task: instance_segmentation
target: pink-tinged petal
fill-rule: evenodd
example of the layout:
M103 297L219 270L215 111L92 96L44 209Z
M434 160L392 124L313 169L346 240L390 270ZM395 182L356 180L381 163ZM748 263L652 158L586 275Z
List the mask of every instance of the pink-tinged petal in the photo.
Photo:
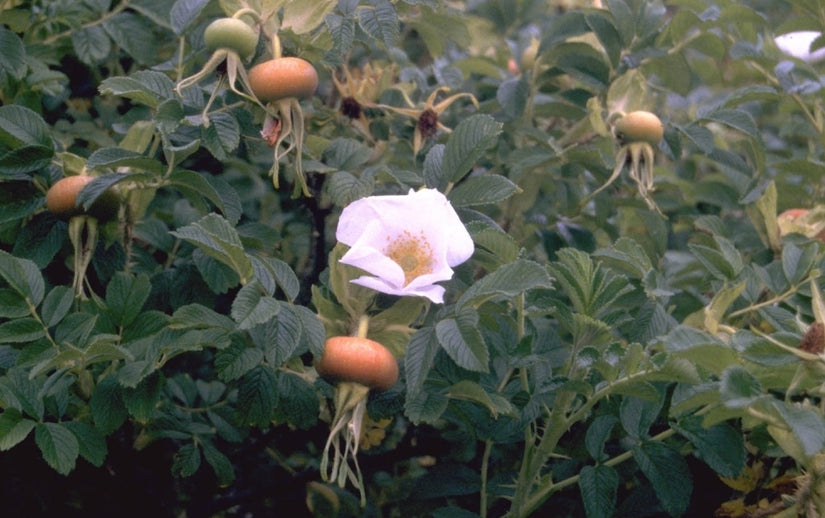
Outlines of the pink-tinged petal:
M347 206L341 214L336 232L337 239L350 247L341 260L345 264L355 266L374 276L363 276L356 282L382 292L397 295L424 296L433 300L443 300L444 288L434 283L452 279L453 267L469 259L474 250L472 239L447 198L435 189L424 189L403 195L375 196L360 199Z
M436 303L443 303L443 296L446 288L435 284L432 284L418 288L412 289L408 287L400 288L384 283L381 279L374 277L363 276L350 282L390 295L405 296L420 296L425 297Z

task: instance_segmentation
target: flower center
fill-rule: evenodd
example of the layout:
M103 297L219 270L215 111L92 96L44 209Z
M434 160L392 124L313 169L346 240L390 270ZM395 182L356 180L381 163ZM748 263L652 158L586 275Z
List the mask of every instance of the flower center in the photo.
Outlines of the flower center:
M404 272L405 276L404 287L408 284L415 278L433 271L433 259L431 247L426 237L422 233L417 236L408 231L403 231L401 235L390 241L385 252L387 256L399 265Z

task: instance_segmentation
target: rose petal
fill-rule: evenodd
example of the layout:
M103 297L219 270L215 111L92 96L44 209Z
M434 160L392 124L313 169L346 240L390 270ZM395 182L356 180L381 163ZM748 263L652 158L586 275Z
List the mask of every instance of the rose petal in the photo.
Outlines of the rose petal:
M472 239L447 198L440 192L434 189L424 189L403 195L373 196L354 201L342 211L336 231L336 239L351 248L342 257L341 262L357 267L373 275L357 278L357 283L388 294L425 296L433 300L443 300L444 288L433 283L451 279L454 272L451 267L466 261L474 251ZM415 251L426 250L428 262L425 272L411 279L406 276L418 273L414 270L406 272L392 257L394 246L412 246Z

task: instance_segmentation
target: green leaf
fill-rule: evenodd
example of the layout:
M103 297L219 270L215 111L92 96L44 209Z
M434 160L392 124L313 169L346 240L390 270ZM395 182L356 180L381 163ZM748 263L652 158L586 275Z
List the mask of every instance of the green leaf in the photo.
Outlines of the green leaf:
M102 26L116 44L139 62L146 65L152 64L159 61L158 46L158 40L154 33L155 26L147 18L128 11L123 11L113 16L103 18Z
M245 375L241 381L238 393L238 405L237 410L242 421L261 428L267 428L274 415L274 411L279 401L277 382L274 372L266 366L260 365Z
M382 42L387 49L391 49L396 45L400 32L398 16L392 3L386 0L377 0L372 6L361 8L357 11L359 24L364 31L377 40Z
M205 440L201 444L203 451L203 455L207 462L213 469L219 486L224 487L231 485L235 478L235 473L233 465L229 458L217 449L211 441Z
M172 5L169 13L170 19L170 24L176 35L182 35L188 27L195 21L208 3L209 0L176 0Z
M754 400L763 396L763 388L757 379L743 367L735 365L726 369L722 375L720 389L724 404L729 407L736 408L744 408L752 404Z
M244 251L239 235L226 219L216 214L211 213L195 222L171 232L173 235L197 246L206 254L232 268L239 276L244 285L253 277L253 269L251 260Z
M234 322L228 317L202 305L195 303L179 307L173 314L168 324L171 329L196 329L215 328L215 327L229 331L235 328Z
M23 146L8 152L0 156L0 174L15 178L21 174L39 170L47 166L51 162L54 152L52 147L36 145L38 146Z
M449 398L469 401L477 403L487 408L496 420L500 414L509 415L515 415L515 409L509 401L496 394L491 394L484 390L482 386L475 382L468 380L461 380L451 386L446 394Z
M680 453L660 442L647 441L632 447L634 457L641 470L652 485L657 496L665 511L672 516L681 516L688 507L693 487L691 472L686 462Z
M278 390L281 400L280 410L285 413L287 422L291 425L303 430L311 429L318 422L318 396L312 385L298 375L287 373L280 373L278 377Z
M613 467L602 465L584 466L579 473L579 479L578 483L587 518L609 518L613 516L615 508L619 483L619 475Z
M722 477L735 478L741 474L745 466L747 454L742 434L734 427L727 423L719 423L709 427L703 427L701 416L689 416L678 423L674 428L691 442L695 448L694 455L701 459L717 473Z
M618 421L614 415L610 414L598 416L594 418L588 427L585 436L585 445L588 452L593 459L597 462L605 461L607 456L604 451L604 445L609 438L615 425Z
M413 424L417 425L423 423L434 424L441 416L448 406L449 401L445 394L426 391L418 391L413 398L407 398L405 401L405 414Z
M312 2L286 2L284 8L282 20L281 24L283 28L287 28L296 34L305 34L312 31L324 23L325 17L333 11L337 4L337 0L317 0Z
M125 421L127 417L127 411L122 398L122 389L115 376L110 375L99 380L93 391L89 402L89 406L94 423L96 428L101 431L104 435L108 435L118 429Z
M243 287L236 296L232 304L231 313L233 319L237 322L240 329L248 329L256 325L265 323L276 316L280 309L280 302L273 298L262 294L261 284L258 281L254 280Z
M714 296L710 303L705 310L705 317L704 321L705 327L711 334L716 334L720 325L724 320L724 316L728 309L739 297L746 287L746 283L744 281L736 285L727 287L718 291Z
M489 372L489 352L482 336L478 329L478 313L473 309L468 307L463 309L455 317L442 320L435 326L435 333L442 347L458 366L469 370L480 372Z
M44 459L54 470L63 475L67 475L73 470L81 448L76 437L67 427L60 423L47 422L45 423L38 423L35 429L35 441L42 454Z
M690 243L687 247L699 261L708 271L713 276L720 280L734 280L737 274L737 265L731 264L723 254L712 248L706 246ZM741 269L741 262L739 266Z
M656 421L663 407L664 401L664 394L659 394L659 398L655 400L644 399L631 396L626 396L622 398L620 409L620 420L623 427L629 436L635 439L645 439L649 437L649 429Z
M164 379L158 371L146 369L147 373L141 377L136 386L132 387L125 385L122 391L123 403L130 414L140 421L145 421L150 419L157 410L157 404L163 389ZM127 365L132 365L140 362L135 362ZM125 369L121 369L121 375ZM122 379L120 384L124 384Z
M11 320L0 324L0 343L27 343L36 341L45 335L45 331L41 323L33 317Z
M80 60L88 65L95 66L106 59L110 54L112 47L110 39L102 27L96 25L79 28L71 32L71 37L72 45L76 54Z
M88 169L101 169L112 170L121 167L129 167L139 170L144 170L156 173L161 173L165 167L158 160L146 156L140 153L118 147L107 147L96 150L92 153L87 160L86 165ZM105 175L111 180L106 187L107 188L116 183L139 173L135 173L117 172L110 175Z
M23 79L27 71L25 46L20 38L13 32L4 27L0 27L0 47L3 51L0 55L0 78L5 74L17 80Z
M803 455L809 459L825 450L825 419L817 412L810 408L802 408L788 405L784 402L774 401L773 405L779 412L785 428L791 431L801 448Z
M723 342L712 335L703 331L685 326L678 326L661 339L667 351L674 357L688 360L696 365L718 374L728 367L739 363L739 357L737 351L729 344Z
M374 189L374 179L371 177L359 178L346 171L339 171L330 176L328 186L329 192L334 204L340 207L344 207L354 201L370 195Z
M518 261L504 265L476 282L462 295L457 304L458 309L469 304L476 308L486 301L498 297L513 298L531 289L549 288L551 284L551 279L546 269L541 264L526 260L518 260Z
M519 76L502 82L496 92L496 98L504 113L507 117L513 120L517 118L524 112L530 92L529 85L524 76Z
M503 124L497 121L490 116L477 114L465 119L456 126L446 144L443 157L441 177L448 182L456 183L468 174L487 149L494 143L502 130Z
M32 110L23 106L12 104L0 106L0 146L5 146L12 149L24 146L53 148L49 127L42 117Z
M41 318L46 327L54 327L68 314L71 309L75 299L73 290L66 286L56 286L46 295L41 307Z
M98 89L102 95L115 95L126 98L156 109L160 103L173 96L174 83L164 73L148 70L140 70L129 76L115 76L103 80Z
M232 152L237 148L240 142L240 126L236 117L232 114L224 112L213 112L209 114L209 125L201 127L201 138L204 145L217 160L227 160Z
M174 456L171 471L175 474L181 477L188 477L197 472L201 464L201 453L196 443L186 443L180 447Z
M818 247L814 246L805 246L800 248L792 242L787 242L782 249L781 261L784 274L789 283L796 284L807 276L817 259L818 253Z
M262 349L255 347L248 347L237 335L233 335L233 339L229 347L219 351L215 356L214 365L220 379L225 382L229 382L239 379L256 367L261 364L264 358L264 353Z
M128 326L135 320L151 292L151 284L149 278L146 274L133 275L123 272L118 272L112 278L106 288L106 305L115 324L122 327Z
M435 357L439 350L439 342L435 330L431 327L423 327L412 335L406 349L404 360L406 379L406 384L408 399L412 399L422 388L427 377L431 370Z
M10 449L24 440L35 426L36 422L26 418L15 408L6 408L0 415L0 451L5 451Z
M169 176L170 185L193 199L199 196L208 200L227 217L222 197L212 184L202 175L193 171L177 169Z
M700 118L723 124L740 131L744 133L749 137L756 140L760 140L760 132L751 114L743 110L733 109L719 109L703 114Z
M96 467L102 466L107 454L107 445L104 437L98 430L86 423L79 421L69 421L62 424L74 434L77 439L79 447L79 454L91 464Z
M511 181L505 177L500 175L482 175L478 176L472 176L457 185L450 193L449 198L452 204L456 207L464 207L478 205L493 204L504 200L521 191L519 187Z

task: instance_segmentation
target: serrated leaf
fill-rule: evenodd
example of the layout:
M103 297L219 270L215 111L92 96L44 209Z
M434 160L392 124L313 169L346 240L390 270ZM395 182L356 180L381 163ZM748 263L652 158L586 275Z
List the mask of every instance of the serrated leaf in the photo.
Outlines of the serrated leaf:
M686 462L680 453L661 442L647 441L632 447L632 451L635 459L640 468L652 485L657 496L665 511L672 516L681 516L688 507L693 487L691 472Z
M15 408L6 408L0 415L0 451L5 451L10 449L24 440L35 426L36 422L26 418Z
M201 464L201 454L199 449L195 443L186 443L179 448L174 457L171 469L173 473L181 477L188 477L194 474L199 468Z
M51 162L54 152L53 147L41 146L32 146L28 145L10 151L0 156L0 174L16 179L21 174L39 170L47 166Z
M234 322L228 317L200 304L195 303L183 306L175 310L168 324L171 329L201 329L217 327L228 331L235 328Z
M96 25L83 27L72 31L71 36L72 45L76 54L80 60L88 65L95 66L108 57L112 47L110 39L102 27Z
M279 398L277 390L277 380L273 371L265 366L258 366L243 377L240 384L238 394L238 412L242 421L262 428L267 427L274 415L274 410L278 404Z
M410 399L420 391L431 369L436 356L439 350L439 342L435 330L431 327L423 327L410 337L404 357L404 361L408 399Z
M538 263L526 260L519 260L503 266L474 283L462 296L456 306L460 308L469 304L477 307L486 301L498 297L512 298L531 289L546 288L551 287L551 278L546 269Z
M442 167L445 150L445 145L441 144L435 144L430 149L425 157L423 165L423 176L427 187L434 188L439 188L442 183L447 183L441 181L444 176Z
M446 144L444 151L442 166L442 177L449 182L456 183L467 174L482 156L487 149L493 144L502 130L503 124L497 121L490 116L477 114L465 119L456 126Z
M702 118L720 123L742 132L756 140L760 140L760 134L756 124L752 116L747 112L743 110L733 109L718 109L709 113L703 114Z
M585 434L585 445L588 452L593 459L597 462L602 462L605 458L604 446L618 420L614 415L610 414L597 416L590 424Z
M41 308L41 318L46 327L54 327L66 316L71 309L74 302L74 293L68 286L55 286L46 296L43 301Z
M578 483L587 518L609 518L613 516L615 508L619 483L619 475L612 466L598 465L594 466L584 466L579 473L579 479Z
M226 212L223 204L223 200L220 194L204 176L193 171L177 169L169 177L169 181L171 186L176 188L188 196L192 197L201 196L209 201L226 216Z
M218 484L222 487L228 486L235 480L235 473L234 468L230 460L222 453L217 449L211 441L205 440L201 444L204 457L209 465L212 467L217 479Z
M529 85L524 77L519 76L502 82L496 92L496 99L501 106L505 115L511 119L515 119L523 113L527 103L530 94Z
M262 294L261 285L256 281L252 281L241 288L233 301L231 311L232 318L237 322L240 329L248 329L256 325L265 323L276 316L280 309L280 302L273 298Z
M439 342L443 348L456 364L465 369L480 372L489 372L489 352L482 336L477 327L478 323L478 314L471 308L465 308L454 317L442 320L435 326L435 332Z
M170 233L197 246L206 254L232 268L239 276L242 283L246 284L254 275L251 259L246 255L236 229L232 227L226 219L216 214L209 214L195 222Z
M374 188L374 180L372 177L360 178L346 171L338 171L329 178L328 187L328 191L335 205L342 207L349 205L353 201L363 198L371 194Z
M649 437L649 430L658 417L662 409L664 402L663 394L659 394L658 398L654 400L644 399L638 397L628 396L623 397L620 407L620 421L624 429L631 438L638 439L644 439Z
M35 441L42 454L44 459L54 470L63 475L67 475L74 469L80 448L77 439L73 433L60 423L48 422L44 423L38 423L35 429Z
M691 442L695 449L693 454L701 459L717 473L722 477L734 478L740 475L745 466L747 454L742 434L734 427L728 423L719 423L709 427L703 426L699 416L690 416L680 422L674 428Z
M120 167L130 167L140 170L144 170L159 173L164 170L164 166L157 160L136 152L118 147L109 147L96 150L91 154L87 160L86 165L89 169L114 169ZM113 180L109 186L130 176L138 173L133 173L117 172L107 176Z
M312 428L318 422L318 397L311 384L297 375L288 373L281 373L278 377L279 394L281 395L282 406L281 410L285 413L288 421L291 425L304 430Z
M336 62L340 62L345 54L352 48L356 29L356 20L352 17L344 17L331 12L325 18L325 24L333 43L330 53L334 56Z
M45 331L42 324L33 317L11 320L0 324L0 343L26 343L33 342L45 336Z
M219 160L226 160L229 156L238 146L240 142L240 126L236 117L232 114L224 112L213 112L209 114L209 125L201 127L201 140L205 147Z
M86 423L79 421L69 421L62 424L74 434L77 439L79 447L79 455L95 467L101 467L107 455L107 445L104 437L98 430Z
M449 198L452 204L456 207L463 207L496 203L506 199L522 190L511 181L505 177L500 175L482 175L480 176L471 176L457 185L450 193Z
M23 106L12 104L0 106L0 144L12 149L25 146L53 148L49 127L42 117L32 110Z
M743 367L736 365L725 370L722 374L720 386L720 392L722 396L723 402L726 406L734 408L741 408L749 406L756 399L763 395L763 388L757 379Z
M114 323L122 327L130 325L136 318L151 293L151 284L148 276L144 274L132 275L122 272L117 272L107 286L105 302Z
M123 403L130 414L140 421L144 421L150 419L156 410L158 401L162 391L164 379L150 364L144 369L147 373L140 377L140 381L134 386L126 385L122 379L119 381L126 387L122 391ZM127 366L140 363L141 362L135 362L125 365ZM118 374L122 374L125 368Z
M25 75L27 68L25 60L26 56L25 46L20 38L13 32L4 27L0 27L0 47L3 51L0 55L0 72L18 80L22 79Z
M468 380L461 380L454 384L448 389L447 394L449 398L469 401L477 403L487 408L490 412L493 418L497 419L500 414L510 415L514 415L514 407L506 400L494 394L488 394L478 383Z
M127 98L153 108L157 108L159 104L169 98L173 98L174 82L167 76L159 72L148 70L140 70L129 76L115 76L103 80L98 89L102 95L115 95Z
M158 61L158 41L154 33L154 26L147 18L128 11L122 11L112 16L102 18L102 26L115 43L140 63L147 65L152 64Z
M185 31L200 14L210 0L176 0L171 7L169 14L171 27L177 35L182 35Z
M365 32L377 40L382 42L388 50L395 46L400 33L399 22L394 6L389 1L383 0L379 0L369 7L363 7L357 10L359 24Z
M245 375L260 364L264 358L264 354L263 350L256 347L248 347L240 338L234 338L230 345L216 354L214 362L216 370L220 379L225 382L229 382L239 379Z
M798 247L794 243L790 242L783 246L781 260L783 271L788 282L792 284L796 284L808 275L816 260L818 255L818 248L813 246Z
M110 375L99 380L93 391L89 402L92 418L97 429L101 431L105 436L117 430L125 421L128 414L123 402L121 388L115 376Z

